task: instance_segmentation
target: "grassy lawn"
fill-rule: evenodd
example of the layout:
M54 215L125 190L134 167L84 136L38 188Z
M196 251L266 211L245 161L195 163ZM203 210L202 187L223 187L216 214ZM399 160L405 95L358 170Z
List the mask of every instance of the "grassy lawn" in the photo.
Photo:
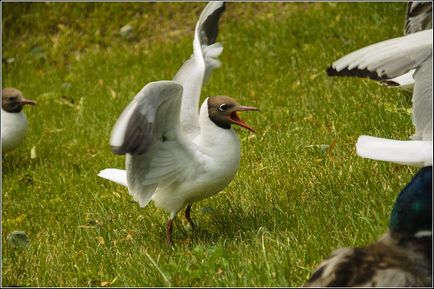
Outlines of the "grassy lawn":
M194 26L205 3L3 3L2 66L2 86L20 88L26 97L38 101L38 106L24 108L31 125L26 140L18 149L2 157L2 286L298 286L305 282L319 262L337 247L364 245L374 241L386 230L390 211L397 194L417 169L363 159L355 155L355 143L359 135L364 134L390 138L405 139L414 132L410 114L411 96L403 91L385 88L371 81L349 78L329 78L325 72L326 67L342 55L374 42L402 35L406 3L283 3L229 3L221 19L219 40L223 45L222 66L215 70L201 97L220 94L232 96L242 104L259 107L263 112L242 114L243 118L257 130L256 135L236 127L242 143L241 165L236 177L222 193L193 205L192 216L198 228L195 238L182 214L176 219L173 237L176 247L170 250L165 243L165 225L168 214L152 205L141 209L124 187L97 177L99 170L109 167L124 168L124 157L112 154L108 143L112 126L128 102L147 82L172 78L177 70L191 54ZM5 238L14 230L25 230L31 242L27 248L15 248ZM127 39L120 35L120 28L127 24L133 27L133 36Z

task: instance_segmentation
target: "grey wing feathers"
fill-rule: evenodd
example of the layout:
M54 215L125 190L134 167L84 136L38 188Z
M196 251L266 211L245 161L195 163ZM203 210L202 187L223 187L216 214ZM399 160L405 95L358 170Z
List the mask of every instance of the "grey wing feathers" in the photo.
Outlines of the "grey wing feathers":
M399 76L418 66L430 56L432 52L432 29L409 34L405 36L383 41L360 49L348 54L334 62L327 70L328 75L333 76L349 76L368 77L375 80L385 80Z
M129 192L142 207L147 205L159 183L159 179L150 183L148 175L152 168L152 162L165 147L166 141L175 143L174 147L178 147L177 143L182 142L180 132L180 120L179 116L183 86L174 81L156 81L148 84L137 94L133 100L122 113L115 125L113 129L110 143L116 152L121 153L126 153L126 160L127 182ZM172 166L168 165L165 170L170 172Z
M206 83L210 75L212 70L219 67L221 64L218 58L224 49L220 43L216 43L218 32L218 26L219 20L221 16L225 10L225 2L210 2L204 10L198 22L199 26L196 28L199 35L200 43L205 64L205 70L202 85Z
M427 2L409 2L408 4L405 23L404 33L407 34L414 33L423 30L432 28L432 2L431 1Z
M193 45L193 54L181 67L174 76L174 80L182 84L184 89L181 108L181 126L183 131L191 140L198 135L200 131L198 114L199 112L199 103L202 86L210 76L212 70L220 66L220 62L218 58L223 49L220 43L216 42L218 31L218 22L225 8L224 2L209 2L202 12L196 24Z
M162 133L154 130L157 127L162 127L161 123L156 124L156 115L165 109L169 108L172 102L180 102L183 86L173 81L159 81L149 83L137 94L133 100L122 113L118 119L112 131L110 142L113 152L119 154L142 154L146 152L155 139L162 137L155 133ZM176 121L176 116L172 118Z

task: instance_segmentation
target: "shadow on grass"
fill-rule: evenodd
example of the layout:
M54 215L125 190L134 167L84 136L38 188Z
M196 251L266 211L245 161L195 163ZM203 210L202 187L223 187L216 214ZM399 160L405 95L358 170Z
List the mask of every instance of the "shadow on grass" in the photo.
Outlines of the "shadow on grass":
M174 227L172 236L175 247L189 247L199 245L207 245L212 246L219 242L232 242L237 239L242 240L247 235L255 235L263 228L273 228L273 230L287 230L286 222L275 224L272 219L269 211L264 211L254 210L247 212L240 210L234 211L231 205L227 205L228 211L223 211L221 207L214 209L210 207L199 207L192 211L192 218L195 225L195 231L193 231L181 212L177 216L174 221ZM159 232L160 236L160 242L165 245L165 223Z

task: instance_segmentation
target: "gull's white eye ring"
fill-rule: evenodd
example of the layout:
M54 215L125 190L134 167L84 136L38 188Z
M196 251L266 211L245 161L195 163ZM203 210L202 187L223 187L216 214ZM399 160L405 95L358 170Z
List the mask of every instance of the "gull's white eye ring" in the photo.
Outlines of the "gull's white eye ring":
M223 112L224 111L228 108L228 105L226 104L222 104L219 106L219 110Z

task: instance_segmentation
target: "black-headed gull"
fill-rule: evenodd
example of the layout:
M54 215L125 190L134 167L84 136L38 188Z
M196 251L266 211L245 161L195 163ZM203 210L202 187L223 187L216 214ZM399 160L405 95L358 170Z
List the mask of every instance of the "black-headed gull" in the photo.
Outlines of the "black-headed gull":
M28 127L27 119L22 109L25 104L36 105L35 101L24 98L22 92L14 88L4 88L2 91L2 99L1 122L1 131L2 153L5 153L11 151L20 145L26 134Z
M415 81L412 100L412 118L416 133L411 137L413 141L404 141L390 140L361 135L356 145L357 154L362 157L418 166L427 166L432 165L432 38L432 28L374 44L355 51L335 61L327 70L328 75L368 77L377 80L389 79L405 73L415 68L414 79Z
M432 166L422 168L413 179L400 193L392 210L389 225L389 230L376 242L365 247L353 248L341 248L336 250L322 262L304 286L311 287L432 287Z
M168 244L172 245L173 218L186 206L185 217L194 229L190 214L192 203L219 193L234 178L239 166L240 158L240 145L238 137L230 125L235 124L253 131L253 129L238 117L237 111L258 110L253 107L241 106L231 98L226 96L213 96L206 98L198 111L199 100L202 85L210 70L218 65L217 57L221 52L221 46L214 43L217 32L217 21L224 9L223 2L210 2L204 9L196 26L193 55L181 68L176 75L174 81L158 81L147 84L135 97L122 113L112 130L110 142L113 152L126 155L126 170L108 169L100 171L99 176L126 186L133 197L144 208L152 199L156 205L171 214L166 226L166 237Z

